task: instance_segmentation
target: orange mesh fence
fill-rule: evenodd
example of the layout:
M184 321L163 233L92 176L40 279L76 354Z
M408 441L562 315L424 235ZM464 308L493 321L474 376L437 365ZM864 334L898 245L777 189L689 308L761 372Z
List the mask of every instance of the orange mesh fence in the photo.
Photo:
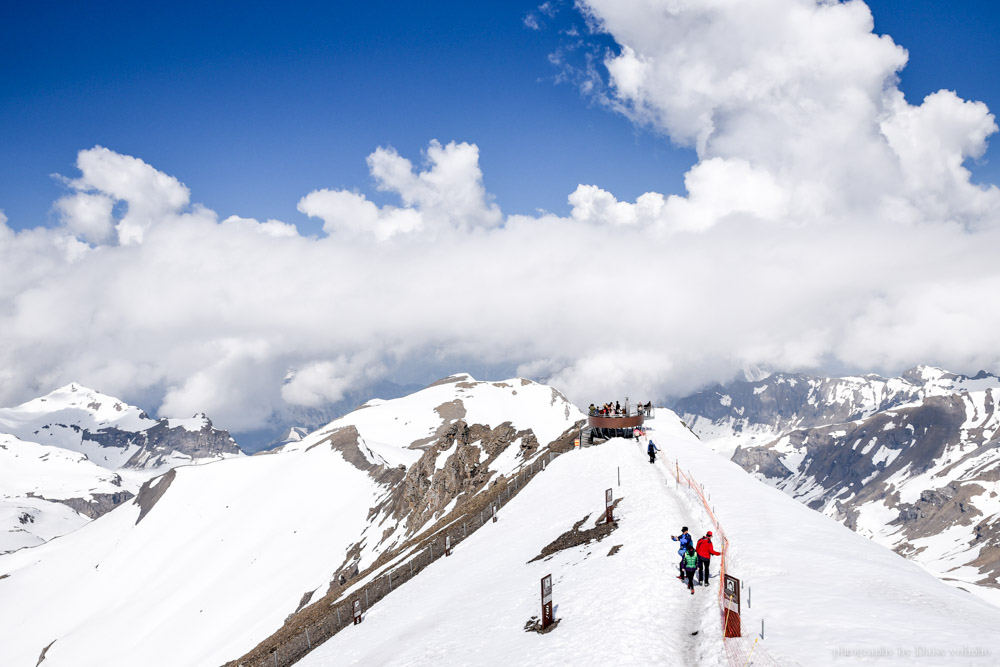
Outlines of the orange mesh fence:
M723 598L723 590L727 566L726 559L729 548L729 542L724 529L715 514L715 510L705 492L704 487L688 472L682 471L679 466L679 461L675 461L675 477L679 488L686 488L700 501L712 525L713 535L720 537L720 572L718 578L717 600L720 613L721 628L728 664L732 667L747 667L752 664L764 667L780 665L761 645L761 636L745 622L743 613L739 618L739 637L725 637L726 634L737 634L733 632L725 632L726 628L735 629L736 617L725 606Z

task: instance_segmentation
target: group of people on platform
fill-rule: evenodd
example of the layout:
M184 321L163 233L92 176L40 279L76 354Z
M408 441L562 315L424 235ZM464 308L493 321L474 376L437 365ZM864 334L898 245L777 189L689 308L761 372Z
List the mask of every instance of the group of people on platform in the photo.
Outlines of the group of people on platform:
M628 416L628 409L622 407L618 401L612 403L606 403L599 407L592 403L588 409L589 416ZM652 407L651 401L644 404L640 403L636 406L637 414L643 414L651 417Z
M698 585L709 586L709 580L710 560L712 555L722 555L722 553L715 550L712 541L713 532L709 531L695 544L693 538L685 525L680 536L671 536L672 540L681 544L678 553L681 557L678 579L685 581L691 593L694 594L694 578L697 572Z

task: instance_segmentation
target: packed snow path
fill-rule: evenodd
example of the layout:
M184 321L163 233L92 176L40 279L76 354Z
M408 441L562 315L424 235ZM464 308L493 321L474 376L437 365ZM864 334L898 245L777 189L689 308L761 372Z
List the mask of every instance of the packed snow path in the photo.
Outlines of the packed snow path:
M621 664L725 664L714 587L698 588L692 596L677 578L677 546L669 537L692 522L691 512L678 498L663 464L650 465L641 445L633 441L617 440L559 457L502 510L498 524L489 524L456 547L452 557L442 558L367 612L361 625L347 628L299 662L305 666L356 664L527 664L539 661L555 664L594 665ZM589 514L581 529L591 528L604 511L604 491L609 487L620 501L615 512L620 527L603 540L558 552L545 559L528 563L548 544ZM540 615L540 578L553 574L556 628L546 635L525 631L525 623ZM622 547L612 556L608 554L616 544Z

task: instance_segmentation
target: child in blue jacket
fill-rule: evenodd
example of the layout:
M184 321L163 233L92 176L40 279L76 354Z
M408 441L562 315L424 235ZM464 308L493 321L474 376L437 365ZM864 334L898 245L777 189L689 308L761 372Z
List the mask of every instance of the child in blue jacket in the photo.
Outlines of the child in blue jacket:
M672 541L680 542L680 546L678 553L681 558L680 565L679 579L685 579L686 575L684 557L689 547L693 547L694 543L693 538L688 532L688 527L682 527L682 533L678 536L671 536Z

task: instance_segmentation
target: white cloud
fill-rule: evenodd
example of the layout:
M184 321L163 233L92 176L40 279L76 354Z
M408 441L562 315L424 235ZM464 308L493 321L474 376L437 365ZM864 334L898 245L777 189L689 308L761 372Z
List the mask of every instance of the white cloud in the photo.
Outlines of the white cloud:
M386 206L379 208L362 194L340 190L320 190L310 193L299 202L298 210L310 216L322 218L326 233L350 237L372 236L380 242L398 235L419 234L429 238L454 230L467 231L497 227L502 223L502 215L499 208L486 193L478 163L479 155L478 147L472 144L451 142L444 146L433 140L426 151L426 169L415 173L412 163L391 148L379 148L368 157L368 165L379 190L396 194L403 203L403 207Z
M550 378L580 404L626 395L642 400L689 391L752 366L806 371L831 364L884 373L925 362L963 371L1000 370L1000 314L993 306L1000 283L995 252L1000 243L998 189L971 184L965 161L983 156L996 125L987 107L944 90L910 105L895 85L907 54L888 38L871 34L871 16L864 4L790 0L620 3L588 1L588 23L608 31L623 48L607 60L605 93L613 107L676 141L696 146L698 160L685 177L685 193L647 193L628 203L599 185L581 185L569 195L571 215L504 216L486 190L475 144L430 142L419 166L385 146L367 157L377 188L396 202L382 206L359 192L320 189L302 197L298 210L323 220L325 236L307 239L285 222L220 215L193 204L180 181L139 160L100 147L81 152L72 192L57 203L64 226L14 232L0 219L0 406L75 379L123 396L159 395L161 413L182 416L205 410L222 426L239 430L261 427L274 411L335 401L351 388L415 368L457 371L451 364L470 358Z

